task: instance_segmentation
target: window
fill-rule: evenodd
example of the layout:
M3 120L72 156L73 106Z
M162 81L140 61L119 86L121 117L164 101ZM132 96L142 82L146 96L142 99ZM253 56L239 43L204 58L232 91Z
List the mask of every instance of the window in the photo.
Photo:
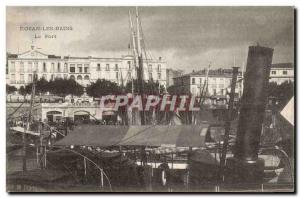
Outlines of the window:
M158 64L158 71L161 71L161 66L162 65Z
M82 65L80 64L77 65L78 69L78 72L80 73L84 72L82 70Z
M85 75L84 78L84 80L89 80L89 76L87 75Z
M66 74L63 75L65 80L66 78L67 80L68 75Z
M54 74L51 74L51 80L54 80Z
M118 64L115 64L115 71L118 71Z
M194 86L195 82L195 78L192 78L192 83Z
M150 80L153 79L152 73L150 71L149 73L149 78Z
M152 71L152 64L149 64L148 66L148 70L151 71Z
M20 74L20 83L24 83L24 74Z
M11 62L11 65L10 72L15 72L15 62Z
M271 71L271 74L276 74L276 71Z
M131 61L127 61L128 67L130 70L131 68Z
M49 71L53 73L54 71L54 63L51 63L51 71Z
M116 73L116 79L120 78L119 77L119 75L117 71Z
M158 79L161 79L161 73L158 73Z
M47 72L46 63L44 61L43 66L43 72Z
M70 73L75 73L75 64L71 64L70 67Z
M80 75L78 75L77 78L77 80L82 80L82 76Z
M57 72L61 72L60 62L59 64L58 62L57 67Z
M15 83L15 74L11 74L11 78L10 81L11 83Z
M202 78L198 79L200 80L200 84L202 84Z
M97 64L97 71L100 71L101 69L100 64Z
M128 79L131 79L131 72L128 72Z
M34 71L38 72L38 62L34 62Z
M219 84L219 88L222 88L220 89L224 88L224 84Z
M89 64L85 64L84 67L84 73L88 73L89 72L88 68L89 70Z
M20 62L20 73L24 73L24 62Z
M286 70L282 72L284 74L282 75L287 75L287 71Z
M106 71L109 71L109 64L106 64Z
M43 74L42 79L43 77L46 81L47 79L47 74Z
M68 72L68 64L66 62L64 65L64 72Z
M71 79L75 80L75 76L73 75L71 75L70 78Z
M213 95L216 95L216 89L213 89Z
M32 81L32 74L29 74L28 77L28 82L31 83Z
M32 62L28 62L28 66L27 70L30 74L32 71Z

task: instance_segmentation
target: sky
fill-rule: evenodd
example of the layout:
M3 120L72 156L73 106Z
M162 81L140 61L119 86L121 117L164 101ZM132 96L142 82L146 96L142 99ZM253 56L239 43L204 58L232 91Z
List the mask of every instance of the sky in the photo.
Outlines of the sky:
M162 57L167 63L167 68L182 69L187 72L206 68L210 63L213 68L231 68L234 64L241 67L247 60L248 46L253 45L258 45L274 48L273 63L288 62L294 62L294 12L293 7L139 7L139 11L147 52L154 58ZM107 57L120 57L129 53L128 46L130 39L130 33L128 12L135 13L135 7L6 7L6 40L7 52L14 53L21 53L29 50L32 43L43 53L59 55ZM63 26L72 27L72 30L58 31L21 31L19 27L36 27L39 26L50 27ZM56 35L56 38L45 38L46 35ZM33 38L38 34L42 38Z

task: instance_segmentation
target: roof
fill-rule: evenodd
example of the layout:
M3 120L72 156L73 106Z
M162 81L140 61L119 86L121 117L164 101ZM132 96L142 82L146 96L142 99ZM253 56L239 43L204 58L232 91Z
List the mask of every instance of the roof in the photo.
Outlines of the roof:
M216 76L227 77L232 77L232 69L222 69L221 68L217 69L209 70L209 72L208 76L211 77L215 76L218 77ZM197 71L196 71L176 77L173 78L176 78L186 77L195 76L206 76L207 70L205 69ZM238 73L241 74L241 72Z
M31 53L34 52L44 56L43 58L48 59L88 59L106 60L107 61L117 61L119 62L123 60L131 60L135 58L131 55L128 55L120 57L103 57L85 56L69 56L71 55L65 56L58 56L54 54L46 54L42 52L35 49L32 49L19 54L17 54L7 53L7 57L8 59L29 58L33 58L35 59L37 57L21 57L23 56ZM148 61L152 63L166 63L166 61L162 59L156 59L144 58L143 60L147 62ZM39 49L38 47L37 49Z
M275 63L277 64L272 64L271 68L294 68L294 64L292 63Z
M117 145L132 146L162 146L166 145L180 147L186 147L191 146L196 147L200 147L204 146L205 141L205 137L209 124L204 124L202 125L154 125L132 126L123 126L101 125L82 125L75 128L73 132L61 140L55 143L55 145L60 146L78 145L79 146L85 145L86 146L92 146L105 147Z
M7 58L18 58L18 55L17 54L13 54L7 53Z

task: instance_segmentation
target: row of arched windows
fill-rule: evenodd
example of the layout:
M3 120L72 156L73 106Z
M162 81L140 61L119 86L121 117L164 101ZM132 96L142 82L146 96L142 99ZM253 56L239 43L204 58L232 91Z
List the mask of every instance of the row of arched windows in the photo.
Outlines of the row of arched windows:
M80 75L78 75L77 78L77 80L81 80L84 79L85 80L89 80L89 76L87 75L84 76L84 78ZM70 78L75 80L75 76L73 75L71 75Z

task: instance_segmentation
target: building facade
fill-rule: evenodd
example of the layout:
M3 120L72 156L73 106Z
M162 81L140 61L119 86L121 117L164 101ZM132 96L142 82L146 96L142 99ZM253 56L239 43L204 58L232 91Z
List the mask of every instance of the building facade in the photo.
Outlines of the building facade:
M36 70L39 79L44 78L49 81L58 78L72 78L85 87L92 82L94 82L98 79L104 79L115 82L119 84L123 83L125 84L132 79L136 79L136 69L133 56L127 55L120 58L99 58L88 56L90 57L80 57L47 55L37 50L32 45L32 49L21 54L7 54L6 83L14 86L18 88L32 82L33 78L33 74ZM157 60L143 60L144 78L146 81L151 79L154 81L158 81L161 85L166 86L166 62L160 58Z
M218 95L222 96L226 95L226 93L230 92L230 88L232 76L232 69L218 69L216 70L210 70L208 76L208 80L207 95L210 96ZM179 76L174 78L174 84L177 91L186 93L190 93L196 96L200 96L205 82L206 76L206 70L202 70L200 71L194 72L184 75ZM272 64L270 72L270 82L274 82L278 84L282 84L284 82L289 81L294 82L294 67L292 63L279 63L277 64ZM243 84L242 75L241 71L238 76L236 88L236 92L241 96L243 89Z
M166 87L168 87L174 85L174 78L179 77L177 76L182 76L184 72L183 70L177 69L179 70L171 69L167 69L166 71L167 75L165 76L167 76L166 81Z
M275 64L272 64L271 70L270 73L270 82L274 82L278 84L282 84L284 82L289 81L293 82L294 80L294 67L293 63L279 63Z
M208 75L207 82L206 81L206 77L207 71L205 70L194 72L174 78L174 84L178 92L189 93L196 96L201 96L201 94L206 93L207 96L226 96L227 93L230 92L230 88L232 76L232 69L218 69L216 70L210 70ZM241 80L242 76L239 72L237 81L238 80L235 91L237 93L240 95L242 90L242 82ZM203 91L206 83L207 86Z

